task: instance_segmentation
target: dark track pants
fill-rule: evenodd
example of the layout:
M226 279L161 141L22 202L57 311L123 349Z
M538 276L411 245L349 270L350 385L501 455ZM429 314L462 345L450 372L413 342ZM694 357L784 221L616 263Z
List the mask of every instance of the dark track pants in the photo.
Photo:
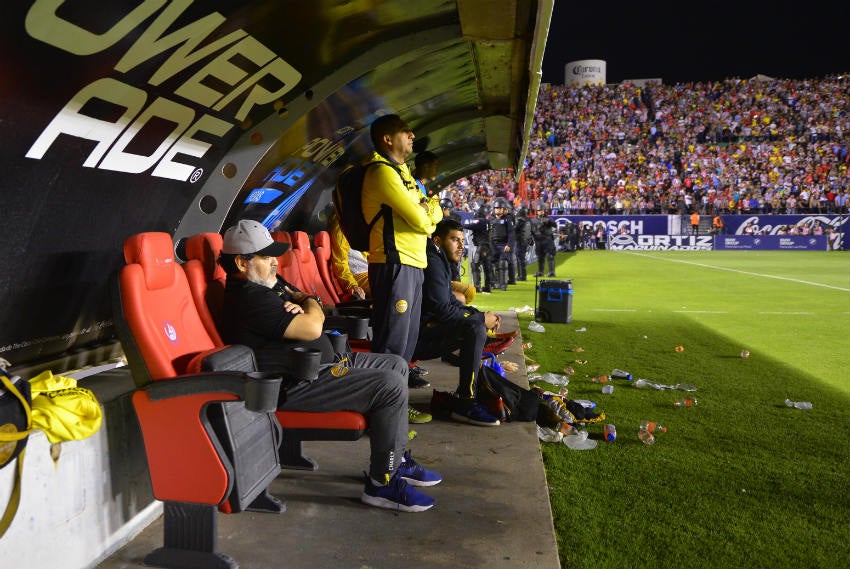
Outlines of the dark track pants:
M390 353L399 355L409 363L412 359L418 338L424 277L424 270L407 265L393 264L369 263L369 279L373 302L372 328L373 334L371 346L374 353Z

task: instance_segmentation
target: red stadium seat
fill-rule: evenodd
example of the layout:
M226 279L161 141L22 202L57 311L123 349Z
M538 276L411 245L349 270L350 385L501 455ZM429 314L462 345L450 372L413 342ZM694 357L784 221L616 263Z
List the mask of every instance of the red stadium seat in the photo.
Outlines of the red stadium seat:
M290 233L292 244L292 250L299 264L300 269L301 283L305 286L301 290L315 295L319 297L325 305L331 306L337 303L334 298L325 286L316 263L316 259L312 250L310 238L306 232L302 231L294 231Z
M290 248L282 255L278 259L278 266L277 273L286 281L294 285L301 290L301 278L300 265L295 256L292 246L292 241L289 233L284 231L275 231L271 233L272 238L276 241L290 244Z
M326 289L333 299L335 305L341 301L343 292L341 287L334 277L331 267L331 245L330 234L326 231L318 231L313 238L313 252L319 275Z
M293 469L314 469L318 467L312 459L303 456L302 440L357 440L365 433L367 426L366 417L360 413L349 411L339 411L320 413L285 411L276 411L276 416L284 430L280 448L280 459L283 467ZM186 242L186 255L188 260L184 265L190 285L193 289L193 297L198 306L199 313L208 315L204 321L216 322L221 309L221 302L215 307L207 301L218 297L209 290L221 289L223 299L223 289L226 276L216 261L221 251L222 241L220 234L203 233L188 238ZM282 263L287 263L289 267L294 259L290 249L279 258L279 274ZM276 232L271 235L278 241L288 239L288 233ZM217 345L224 345L216 331ZM299 286L287 278L288 282ZM201 278L208 279L201 283Z
M187 559L196 566L232 567L233 560L215 550L217 510L229 513L248 509L280 513L286 509L281 502L268 494L267 487L281 472L276 450L281 430L272 412L276 406L280 381L260 412L253 412L247 370L253 370L253 352L244 346L220 347L211 337L196 310L186 276L174 260L172 239L168 233L142 233L126 239L124 246L125 265L119 272L113 299L114 321L138 389L132 397L144 440L154 496L164 502L164 546L147 555L144 563L166 567L186 567ZM240 366L232 371L189 373L190 369L227 354L239 354ZM230 427L239 424L238 435Z
M196 307L204 325L210 336L218 346L223 345L217 326L217 319L222 309L226 276L224 269L218 264L217 260L222 248L222 236L218 233L202 233L187 238L185 245L185 252L187 260L183 265Z

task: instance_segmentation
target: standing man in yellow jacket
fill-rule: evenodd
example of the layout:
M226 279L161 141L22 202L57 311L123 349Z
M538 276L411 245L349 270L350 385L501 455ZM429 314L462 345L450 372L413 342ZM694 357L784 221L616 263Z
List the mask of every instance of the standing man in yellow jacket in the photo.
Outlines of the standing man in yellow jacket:
M372 351L378 353L390 353L400 355L410 364L418 338L424 276L424 269L427 265L426 245L429 236L443 216L438 197L426 198L419 189L405 162L413 151L414 132L397 114L378 117L371 125L370 134L375 150L365 163L371 164L365 173L362 196L363 218L371 220L380 213L380 217L371 230L368 257L368 273L373 302L373 328Z

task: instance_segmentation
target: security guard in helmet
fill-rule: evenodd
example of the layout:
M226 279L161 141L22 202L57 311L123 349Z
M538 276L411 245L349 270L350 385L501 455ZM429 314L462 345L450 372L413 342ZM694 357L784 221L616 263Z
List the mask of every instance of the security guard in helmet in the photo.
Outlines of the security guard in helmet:
M472 253L470 266L472 271L473 285L483 293L490 293L492 289L492 252L490 238L490 223L487 217L489 212L486 206L482 205L476 210L474 219L465 219L462 226L472 232L472 240L474 249ZM483 273L483 287L481 286Z
M494 216L491 221L490 236L493 255L492 263L496 273L496 287L506 291L508 284L516 284L510 282L510 267L514 258L514 250L516 246L516 238L514 222L510 212L509 203L503 198L496 198L493 203L494 209Z
M535 249L538 265L538 270L535 276L543 276L544 272L544 263L548 263L548 277L555 277L555 237L557 230L557 223L546 213L546 209L544 203L538 203L536 207L537 216L531 221L531 228L532 234L535 244Z
M527 281L526 261L528 248L533 245L533 240L531 232L531 224L527 215L527 210L524 206L517 210L517 214L515 226L516 240L516 247L517 281Z

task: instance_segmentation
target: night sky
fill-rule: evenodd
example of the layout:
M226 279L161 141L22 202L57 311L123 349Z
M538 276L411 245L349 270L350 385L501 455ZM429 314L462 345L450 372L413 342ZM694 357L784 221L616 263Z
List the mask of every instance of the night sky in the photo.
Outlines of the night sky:
M751 77L759 73L778 78L814 78L850 72L850 3L846 0L825 0L754 2L750 0L675 2L669 0L622 3L616 2L578 2L559 0L555 5L543 63L543 82L563 84L565 63L582 59L601 59L607 61L607 83L616 83L626 79L661 78L665 84L693 81L715 81L730 77Z

